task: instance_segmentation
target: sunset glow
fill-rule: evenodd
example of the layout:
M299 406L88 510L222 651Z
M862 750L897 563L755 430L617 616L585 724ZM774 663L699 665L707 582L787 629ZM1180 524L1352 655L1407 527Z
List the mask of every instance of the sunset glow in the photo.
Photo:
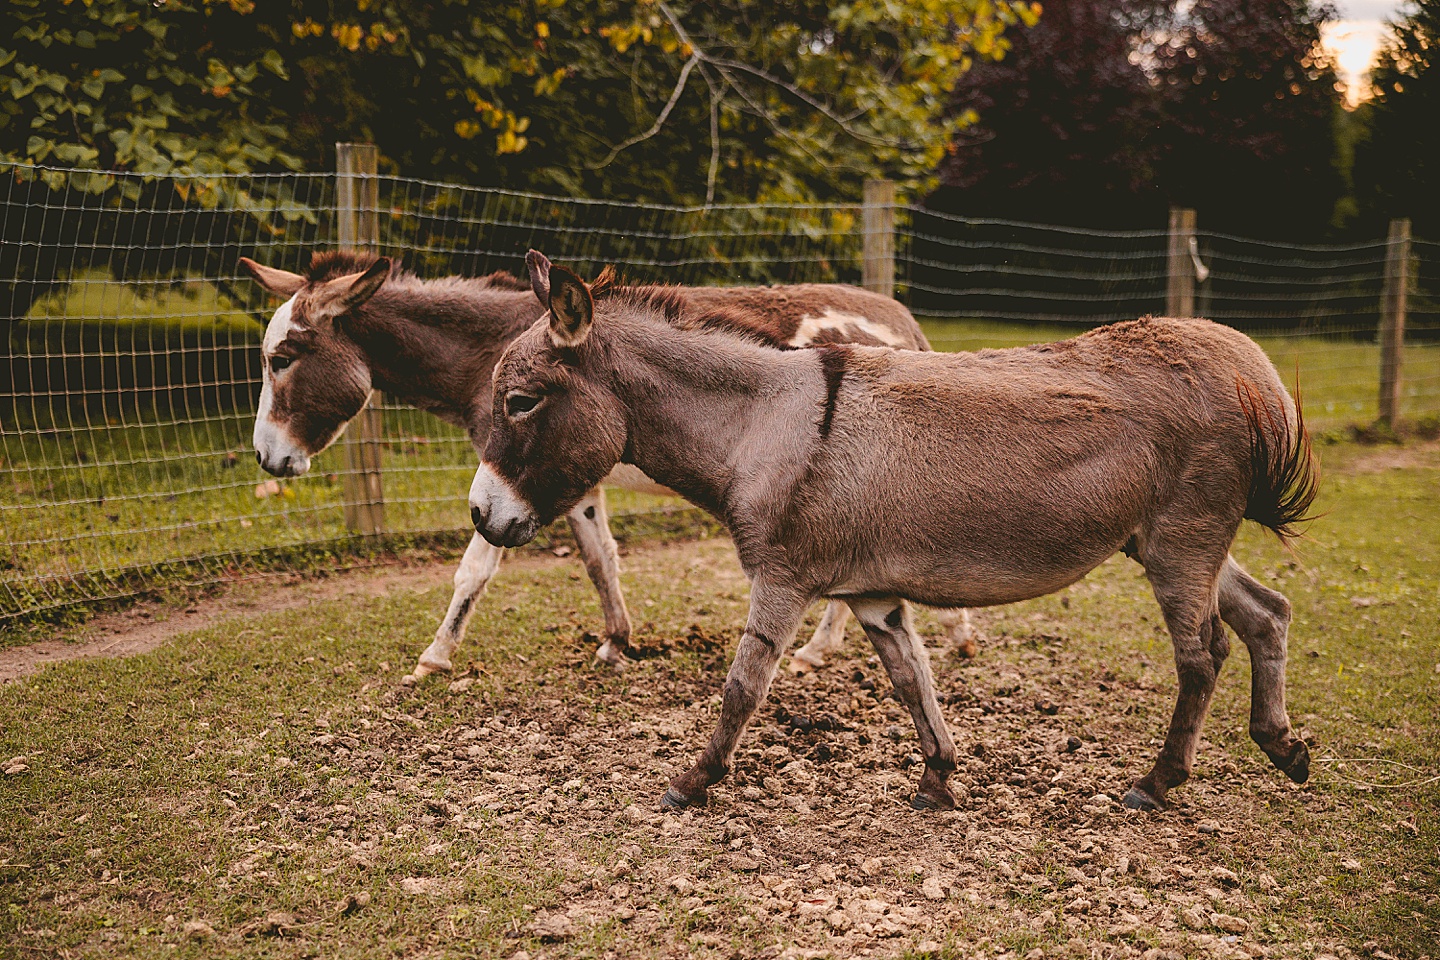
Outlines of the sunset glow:
M1322 39L1326 47L1336 58L1339 75L1346 88L1346 99L1352 106L1369 96L1368 70L1386 32L1385 21L1396 19L1404 4L1395 0L1343 0L1336 4L1340 17L1323 31Z

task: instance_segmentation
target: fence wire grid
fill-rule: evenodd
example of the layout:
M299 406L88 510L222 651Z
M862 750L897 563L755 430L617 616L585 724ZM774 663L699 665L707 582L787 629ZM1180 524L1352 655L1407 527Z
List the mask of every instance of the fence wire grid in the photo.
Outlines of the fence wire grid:
M334 174L160 177L11 166L0 189L0 539L0 627L82 603L137 595L161 585L196 585L278 571L358 542L345 523L346 461L339 442L302 478L275 482L256 466L250 440L260 383L259 343L275 302L237 269L240 256L297 272L335 242L337 186ZM568 199L386 176L377 178L378 249L422 277L524 271L524 252L533 247L589 276L612 263L633 280L696 284L861 281L864 256L864 217L859 204L669 206ZM1101 231L953 216L905 205L895 209L895 286L938 350L1020 345L1065 337L1100 323L1165 312L1168 231ZM1378 336L1387 241L1342 245L1284 245L1201 231L1196 236L1195 313L1244 329L1265 347L1288 380L1298 363L1309 422L1320 430L1373 421L1377 413L1380 355ZM386 533L408 536L467 532L466 494L476 460L464 433L414 409L385 402L380 419ZM1413 241L1401 412L1414 419L1440 416L1440 244ZM617 490L610 511L622 521L675 511L674 503Z

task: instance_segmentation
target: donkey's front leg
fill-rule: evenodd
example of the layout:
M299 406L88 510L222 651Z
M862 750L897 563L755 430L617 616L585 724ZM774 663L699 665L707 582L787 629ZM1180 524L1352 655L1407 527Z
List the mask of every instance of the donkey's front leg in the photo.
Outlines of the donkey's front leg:
M492 546L476 532L472 537L454 577L455 590L445 617L432 643L421 656L414 671L406 680L418 680L436 672L449 672L452 668L451 658L463 638L476 601L497 571L503 552L503 548Z
M577 542L586 570L600 597L604 614L606 639L595 653L597 659L617 669L623 669L627 662L631 622L619 582L618 548L609 528L604 495L598 487L587 494L566 516Z
M753 583L749 619L724 685L719 723L709 742L692 768L673 779L662 800L662 807L673 809L706 804L707 788L720 780L729 772L737 743L750 719L767 694L782 655L793 639L809 599L787 591L770 589L758 581Z
M946 781L956 767L955 749L937 699L927 653L915 629L909 606L897 598L853 600L850 605L873 644L894 686L896 694L912 715L925 759L925 768L917 793L910 803L917 809L952 809L956 803Z

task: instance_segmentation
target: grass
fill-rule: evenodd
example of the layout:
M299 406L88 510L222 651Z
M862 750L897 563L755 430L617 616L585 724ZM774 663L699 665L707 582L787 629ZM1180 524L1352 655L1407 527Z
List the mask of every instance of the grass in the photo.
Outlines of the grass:
M340 445L318 458L309 476L279 484L279 495L257 499L255 486L268 479L253 462L250 440L252 412L180 418L88 417L48 429L0 427L0 623L67 615L75 602L127 597L148 589L203 584L233 576L237 570L305 569L334 563L336 556L374 548L351 538L343 523L343 452ZM387 529L405 536L466 530L468 519L463 497L472 476L475 456L462 433L413 410L391 409L385 413L385 488ZM1322 433L1374 419L1379 349L1370 344L1305 336L1261 338L1288 381L1298 359L1308 421ZM974 349L1042 341L1075 335L1073 328L973 321L923 321L936 349ZM1413 418L1440 415L1440 347L1411 345L1406 351L1406 414ZM37 311L76 316L112 316L125 306L126 286L90 283L76 285L37 306ZM644 523L661 522L677 503L616 490L612 495L611 512ZM176 314L195 310L190 300L214 293L174 292ZM0 644L15 641L16 631L0 629ZM250 322L226 313L226 329Z
M1255 336L1288 384L1293 384L1297 369L1308 423L1314 431L1336 431L1354 424L1369 424L1378 417L1380 351L1377 343L1306 333ZM943 350L969 350L1045 342L1076 336L1077 329L1065 326L922 318L922 326L935 349ZM1413 420L1440 417L1440 344L1407 343L1403 358L1402 409L1404 416Z
M467 685L398 686L448 601L448 570L437 569L434 589L354 597L290 614L257 614L177 639L152 654L116 662L69 662L0 689L0 761L23 754L28 771L0 777L0 956L356 957L663 956L778 956L784 949L899 954L932 940L946 957L1004 953L1235 956L1252 946L1286 958L1381 950L1402 958L1435 957L1440 912L1440 558L1440 459L1434 447L1384 451L1329 445L1320 519L1294 557L1253 529L1243 532L1235 555L1295 603L1289 676L1291 716L1314 743L1316 775L1304 790L1287 785L1245 737L1248 660L1239 648L1224 671L1195 776L1163 816L1117 815L1091 795L1118 795L1155 752L1175 685L1157 609L1136 566L1116 558L1064 593L982 614L986 638L974 662L937 653L936 668L970 787L962 813L923 817L886 798L912 785L910 725L892 702L856 690L850 671L875 671L853 634L846 659L819 678L783 677L712 809L671 819L652 812L666 777L697 750L745 611L746 587L723 541L647 546L630 554L625 583L647 658L619 677L588 665L599 605L574 562L535 557L507 566L474 616ZM781 708L843 719L849 733L787 732ZM805 909L830 897L858 917L846 930ZM1245 928L1228 944L1214 925L1233 915ZM921 894L921 876L943 880L940 902ZM874 903L891 904L886 920L862 918ZM837 751L791 761L826 741Z

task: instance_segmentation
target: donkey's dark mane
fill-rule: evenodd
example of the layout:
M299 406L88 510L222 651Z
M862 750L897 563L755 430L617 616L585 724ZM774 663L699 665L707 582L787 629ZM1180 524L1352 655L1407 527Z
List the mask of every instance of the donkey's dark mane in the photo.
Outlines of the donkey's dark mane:
M742 311L728 308L698 308L682 286L667 284L651 284L635 285L626 283L614 266L606 266L590 286L594 301L617 300L635 307L652 309L660 313L670 325L683 329L704 329L724 332L761 345L786 350L795 349Z
M378 260L376 255L346 250L319 251L313 254L306 276L307 282L314 284L326 282L342 276L364 272Z
M348 250L332 250L313 253L306 277L309 283L322 283L344 276L364 272L379 259L378 255ZM499 270L480 277L468 278L455 277L445 279L460 279L491 289L518 292L531 291L530 283L506 271ZM422 284L430 282L418 277L401 267L397 261L392 274L393 280L408 280Z

